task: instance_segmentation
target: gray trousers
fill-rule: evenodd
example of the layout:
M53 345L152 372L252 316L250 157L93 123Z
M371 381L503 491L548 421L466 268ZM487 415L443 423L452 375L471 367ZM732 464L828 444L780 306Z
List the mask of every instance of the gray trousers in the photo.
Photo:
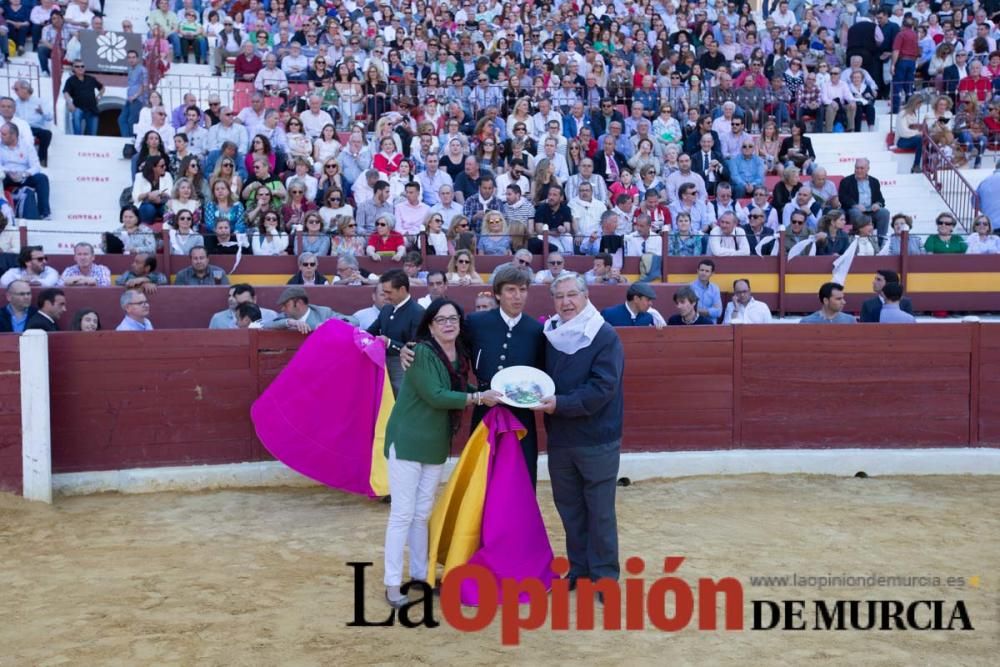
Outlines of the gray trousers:
M595 580L602 578L618 579L620 571L615 501L619 464L621 439L595 446L548 448L548 465L554 501L565 531L567 556L570 562L569 579L585 577Z
M394 397L397 397L405 375L399 356L390 356L386 355L386 366Z

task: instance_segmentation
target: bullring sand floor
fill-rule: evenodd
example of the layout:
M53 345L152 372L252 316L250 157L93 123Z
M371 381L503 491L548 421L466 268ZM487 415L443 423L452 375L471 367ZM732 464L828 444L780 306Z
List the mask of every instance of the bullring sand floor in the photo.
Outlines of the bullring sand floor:
M346 561L374 561L365 590L369 618L386 618L386 608L381 600L381 547L387 513L385 505L318 488L248 490L59 498L51 508L0 493L0 665L146 665L577 664L759 665L764 664L995 665L1000 636L1000 478L984 476L853 478L754 475L646 481L618 491L621 555L644 557L649 581L658 577L663 556L680 554L687 559L677 573L687 581L734 576L744 584L746 626L753 620L749 600L882 599L946 601L946 609L964 599L974 631L698 631L694 623L682 632L554 631L547 629L523 633L519 647L501 646L498 620L481 633L465 634L443 624L437 629L351 628L354 578ZM750 576L812 575L964 576L964 586L898 588L751 587ZM556 553L563 552L561 529L547 484L539 485L539 498Z

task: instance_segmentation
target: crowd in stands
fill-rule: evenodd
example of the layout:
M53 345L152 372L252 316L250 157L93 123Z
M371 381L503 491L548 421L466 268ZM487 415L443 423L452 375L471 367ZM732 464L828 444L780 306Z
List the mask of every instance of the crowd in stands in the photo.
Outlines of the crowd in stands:
M357 257L404 266L412 281L422 280L421 255L449 256L448 284L479 284L476 256L504 256L519 265L544 252L551 262L534 280L550 283L567 254L594 257L588 283L621 284L624 257L640 258L640 282L658 279L663 256L868 255L999 252L989 213L976 219L974 234L961 237L951 214L937 216L937 234L920 239L902 234L914 225L909 211L888 211L878 178L864 158L839 183L828 176L809 134L874 130L876 99L888 99L897 115L894 138L899 148L917 150L914 168L919 169L927 136L938 154L980 165L992 130L1000 130L998 20L976 4L922 1L901 4L776 0L755 13L748 2L577 0L539 3L313 0L155 0L148 17L143 53L129 51L126 96L120 119L135 180L122 196L120 226L103 236L103 251L149 257L159 252L190 256L191 266L176 282L220 285L227 276L210 264L214 255L295 255L295 284L376 284L377 276L358 270ZM9 120L0 130L0 156L9 182L36 190L40 217L48 215L48 186L31 139L45 146L46 109L21 85ZM64 40L101 18L97 0L72 0L64 10L55 1L15 3L30 8L30 30L7 19L19 49L31 40L44 66L55 27ZM153 84L175 62L193 60L236 82L232 99L191 90L171 109ZM75 60L63 91L76 133L92 133L103 86ZM316 257L335 255L343 266L333 278L318 274Z

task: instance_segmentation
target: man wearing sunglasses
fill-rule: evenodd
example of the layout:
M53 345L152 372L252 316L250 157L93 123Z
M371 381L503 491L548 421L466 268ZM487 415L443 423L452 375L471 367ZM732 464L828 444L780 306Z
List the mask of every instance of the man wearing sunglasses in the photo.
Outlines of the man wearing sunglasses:
M62 90L66 102L67 108L71 115L73 134L96 136L99 116L99 102L105 91L105 87L94 77L86 73L84 63L78 60L73 62L72 66L73 76L67 79Z
M25 281L32 286L43 287L54 287L62 285L59 272L49 266L46 254L41 246L24 246L18 254L18 267L7 270L0 278L0 287L6 288L15 281Z

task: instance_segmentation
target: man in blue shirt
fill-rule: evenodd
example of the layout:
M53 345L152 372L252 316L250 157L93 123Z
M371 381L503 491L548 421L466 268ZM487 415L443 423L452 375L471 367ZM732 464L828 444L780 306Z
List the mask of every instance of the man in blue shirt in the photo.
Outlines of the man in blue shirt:
M21 280L14 280L8 286L6 292L8 304L0 310L0 333L21 333L25 330L28 319L38 310L31 303L32 292L28 282Z
M977 189L977 193L979 200L979 206L983 213L988 216L995 226L997 221L1000 220L1000 163L998 163L993 174L989 176L980 183Z
M626 297L626 303L604 309L601 313L607 323L615 327L636 326L654 326L654 319L648 311L656 297L656 293L650 285L641 282L630 285Z
M707 259L699 262L697 279L689 285L698 298L698 314L712 320L713 323L717 322L722 313L721 293L718 287L709 282L715 270L715 265L713 261Z
M130 49L127 54L127 83L126 98L119 116L119 128L122 137L130 138L134 135L133 129L138 120L140 112L148 98L149 84L147 68L142 64L136 51Z
M843 285L833 282L827 282L821 286L818 295L822 305L821 309L812 314L801 319L799 323L812 324L854 324L857 320L852 316L843 312L846 302L843 291Z

